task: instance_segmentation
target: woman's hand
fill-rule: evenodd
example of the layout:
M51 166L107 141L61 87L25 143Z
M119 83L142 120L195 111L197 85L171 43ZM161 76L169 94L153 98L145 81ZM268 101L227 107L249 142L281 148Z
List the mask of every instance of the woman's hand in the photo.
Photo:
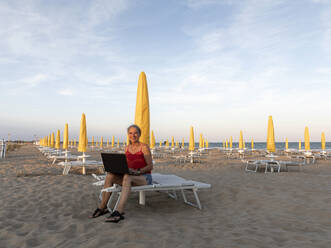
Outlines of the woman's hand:
M136 170L129 168L129 175L132 175L137 176L141 175L141 172L138 170Z

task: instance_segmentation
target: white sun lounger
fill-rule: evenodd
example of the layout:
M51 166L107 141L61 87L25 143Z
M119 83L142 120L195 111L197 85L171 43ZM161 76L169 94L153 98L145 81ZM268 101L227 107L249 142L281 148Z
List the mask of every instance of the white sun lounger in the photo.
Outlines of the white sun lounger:
M163 191L169 195L172 199L178 199L176 192L179 191L181 192L184 203L202 210L202 206L197 192L201 189L210 189L212 185L204 183L185 179L175 175L152 173L153 185L148 185L131 187L131 192L139 192L139 203L145 206L145 192L150 191ZM100 194L100 196L102 192L110 192L117 193L118 197L113 209L111 208L112 202L116 194L111 194L110 198L107 204L107 209L111 212L116 208L119 202L120 198L121 190L121 186L114 184L114 186L108 188L102 189ZM94 178L101 180L92 185L101 186L105 183L104 182L103 177L99 177L94 175ZM195 199L195 203L189 201L186 194L188 191L192 192Z
M64 166L63 173L63 175L68 175L69 171L70 171L71 167L75 167L80 166L78 167L83 167L82 173L85 175L85 167L102 167L103 169L103 162L101 161L90 160L87 160L83 161L75 161L61 162L57 164L63 166Z
M58 160L65 160L66 163L69 160L78 160L79 158L78 156L74 155L60 155L58 156L56 155L52 155L47 158L52 159L53 159L52 164L52 165Z
M265 167L265 173L269 172L268 171L268 167L270 170L270 172L277 172L279 173L281 169L281 166L285 166L287 170L289 166L299 166L301 172L301 167L305 164L303 163L302 163L294 161L287 161L267 160L251 160L253 161L248 160L247 162L246 160L246 166L245 171L248 172L257 172L257 171L259 167ZM255 168L253 169L249 168L251 167Z

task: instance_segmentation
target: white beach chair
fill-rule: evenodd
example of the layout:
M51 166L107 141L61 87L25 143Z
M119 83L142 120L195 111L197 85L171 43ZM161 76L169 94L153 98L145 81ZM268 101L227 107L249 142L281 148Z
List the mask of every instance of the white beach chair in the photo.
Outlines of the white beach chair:
M68 160L78 160L79 158L78 156L69 154L64 154L66 155L52 155L47 157L50 159L52 159L52 165L58 160L65 160L65 162L68 162Z
M202 210L202 206L198 194L198 190L211 188L210 184L189 180L183 178L175 175L153 173L152 176L153 180L153 184L149 185L131 187L131 192L139 192L139 202L141 205L145 205L145 192L150 191L162 191L168 194L172 199L178 199L176 192L180 190L184 203ZM120 198L121 190L121 186L114 184L114 186L107 188L101 190L100 197L103 192L112 192L109 200L107 204L107 209L111 212L116 208L119 202ZM102 177L94 175L95 179L100 180L92 185L98 186L102 186L104 183L104 176ZM186 194L187 192L191 192L194 196L195 202L189 201ZM116 194L118 197L113 209L111 207L114 198Z
M63 173L61 174L66 175L68 175L69 171L70 171L71 167L82 167L82 174L85 175L86 173L86 167L98 167L103 169L103 163L102 161L88 160L81 161L77 160L79 161L73 161L61 162L57 164L63 166L64 166Z

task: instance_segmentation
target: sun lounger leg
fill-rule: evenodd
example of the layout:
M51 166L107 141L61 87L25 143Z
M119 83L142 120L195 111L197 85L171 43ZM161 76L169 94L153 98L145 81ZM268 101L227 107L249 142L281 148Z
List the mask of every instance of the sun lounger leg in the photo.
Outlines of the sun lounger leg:
M116 193L115 192L111 192L110 198L109 199L107 203L107 209L108 209L110 213L112 213L114 209L113 209L111 207L114 196ZM116 207L118 203L116 201L115 207L114 208Z
M177 191L171 191L173 192L166 191L167 194L172 198L176 200L178 199L176 192Z
M118 196L118 198L116 202L113 210L116 210L118 205L120 201L121 196L121 192L117 192ZM115 192L114 191L114 193L115 193ZM112 193L112 195L113 195L113 194Z
M139 203L140 205L144 205L145 207L145 197L146 199L145 192L143 191L139 191Z
M54 158L52 164L53 166L56 161L56 158Z
M198 196L197 189L193 188L192 190L196 201L196 204L192 203L193 202L188 201L186 196L184 190L180 190L182 191L182 194L184 202L185 203L189 205L197 208L201 210L202 208L200 201Z
M71 166L66 164L64 167L63 174L64 175L68 175L68 174L70 170Z

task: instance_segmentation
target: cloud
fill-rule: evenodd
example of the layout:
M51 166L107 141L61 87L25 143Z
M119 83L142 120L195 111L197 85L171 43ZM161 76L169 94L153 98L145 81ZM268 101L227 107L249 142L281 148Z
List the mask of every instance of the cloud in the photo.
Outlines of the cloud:
M63 89L61 90L60 91L59 89L58 94L65 96L72 96L73 95L73 91L70 89Z
M204 7L209 5L222 4L233 4L237 1L233 0L187 0L186 3L188 7L194 9Z
M35 87L39 85L39 84L49 78L48 77L48 76L44 74L37 74L37 75L27 78L20 80L22 83L29 87Z

